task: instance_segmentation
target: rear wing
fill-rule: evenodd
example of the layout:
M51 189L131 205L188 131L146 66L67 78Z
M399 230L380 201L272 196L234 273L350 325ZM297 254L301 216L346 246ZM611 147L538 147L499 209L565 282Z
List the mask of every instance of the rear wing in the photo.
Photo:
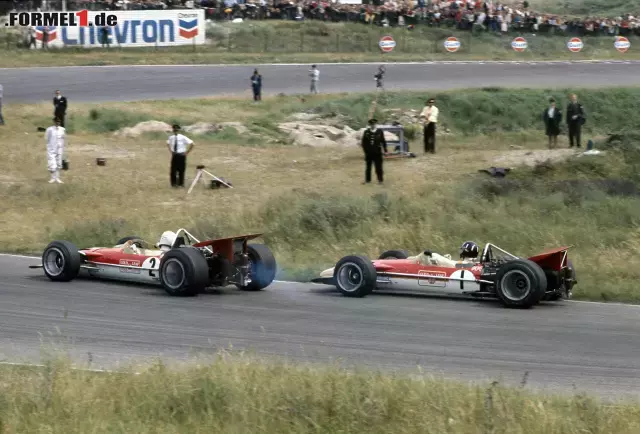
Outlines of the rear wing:
M530 260L536 263L542 267L556 271L560 271L564 268L568 266L568 258L567 260L568 250L574 246L564 246L556 248L550 249L528 258Z
M211 253L219 253L221 254L231 261L233 261L234 253L238 251L246 252L248 241L262 236L260 232L259 234L247 234L224 238L203 241L193 244L193 247L201 248L205 248L211 251Z

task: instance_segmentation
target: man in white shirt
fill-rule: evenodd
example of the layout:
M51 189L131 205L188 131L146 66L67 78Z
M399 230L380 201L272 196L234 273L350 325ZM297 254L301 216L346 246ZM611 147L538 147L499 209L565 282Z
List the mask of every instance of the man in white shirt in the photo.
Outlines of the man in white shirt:
M4 120L2 114L2 109L3 91L3 87L0 83L0 125L4 125Z
M184 187L184 174L186 166L186 157L192 150L195 145L193 141L187 137L179 133L181 126L173 124L173 135L171 135L167 141L167 145L169 150L172 154L170 173L171 187Z
M45 133L45 139L47 143L47 150L48 170L52 176L48 183L56 182L61 184L63 183L60 179L60 171L62 168L62 158L64 150L64 144L66 137L66 131L64 127L60 126L60 119L54 117L54 126L48 127Z
M419 116L423 123L424 147L425 153L435 153L436 131L436 125L438 121L439 110L435 105L435 99L432 98L428 100L427 104L423 109Z
M316 65L312 65L312 67L309 71L309 75L311 79L310 90L310 92L316 94L318 93L318 89L317 87L319 79L319 70L318 70Z

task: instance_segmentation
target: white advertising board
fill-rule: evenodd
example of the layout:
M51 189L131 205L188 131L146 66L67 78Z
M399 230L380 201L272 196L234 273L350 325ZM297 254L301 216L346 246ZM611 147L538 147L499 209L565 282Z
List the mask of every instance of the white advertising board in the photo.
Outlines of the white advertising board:
M113 14L117 16L117 25L109 28L108 41L111 47L151 47L205 44L205 33L206 23L204 10L183 9L182 10L110 11L88 11L89 22L93 22L97 14ZM101 33L100 28L95 26L83 27L60 26L62 27L51 27L49 31L48 46L53 47L73 47L96 48L102 47ZM36 37L38 41L42 40L43 27L36 27Z

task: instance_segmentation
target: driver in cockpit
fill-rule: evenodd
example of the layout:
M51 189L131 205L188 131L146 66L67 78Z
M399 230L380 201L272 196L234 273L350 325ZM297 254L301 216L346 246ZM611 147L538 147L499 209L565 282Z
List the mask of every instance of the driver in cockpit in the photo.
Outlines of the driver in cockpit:
M449 254L443 255L427 250L416 256L407 259L412 259L424 265L429 265L454 268L459 264L468 264L477 262L479 251L478 245L474 242L470 241L465 241L460 248L460 261L453 260Z
M462 263L477 262L479 253L479 249L478 245L474 242L470 241L465 241L462 245L460 249L460 258Z
M156 246L162 253L169 251L175 240L178 235L171 231L165 231L161 236ZM129 254L143 254L140 248L133 243L142 241L142 247L145 251L148 247L144 241L141 240L129 240L123 244L122 247L123 252ZM150 256L155 253L147 251L144 254Z

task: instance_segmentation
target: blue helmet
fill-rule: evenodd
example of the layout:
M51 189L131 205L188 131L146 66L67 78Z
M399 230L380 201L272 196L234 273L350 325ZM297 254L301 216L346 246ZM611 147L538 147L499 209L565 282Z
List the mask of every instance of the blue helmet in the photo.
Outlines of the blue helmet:
M465 241L460 248L460 257L463 258L477 258L479 254L479 249L478 245L474 242L470 241Z

